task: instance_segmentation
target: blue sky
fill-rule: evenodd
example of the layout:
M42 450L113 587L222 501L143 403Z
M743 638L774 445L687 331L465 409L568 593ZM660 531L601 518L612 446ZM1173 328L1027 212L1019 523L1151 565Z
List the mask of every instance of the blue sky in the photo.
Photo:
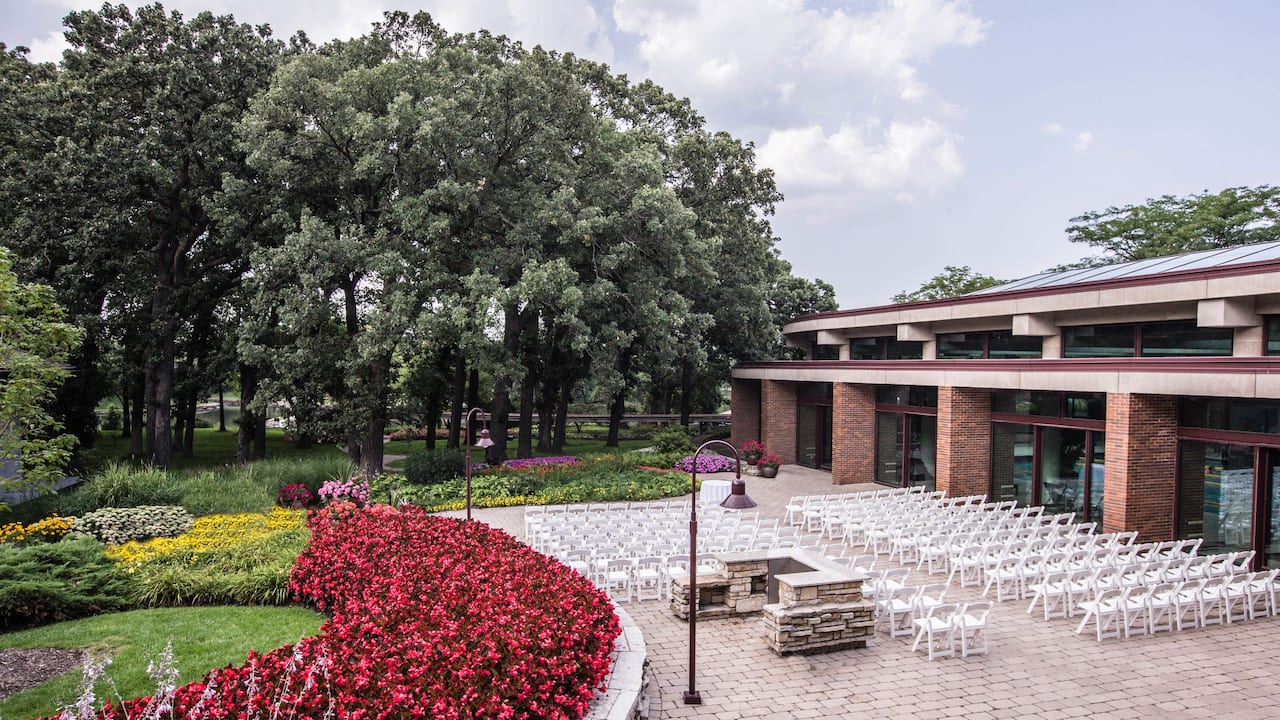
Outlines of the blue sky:
M1234 186L1276 184L1280 158L1276 119L1280 114L1279 3L1266 0L1117 2L989 0L822 3L787 0L427 0L419 5L452 31L486 29L603 61L634 78L649 77L677 95L688 96L714 127L756 143L760 162L774 169L786 198L773 221L782 253L803 276L823 278L835 286L842 308L881 304L897 291L914 288L948 265L964 265L1009 280L1090 254L1064 239L1069 218L1089 210ZM279 37L303 28L315 41L360 34L388 8L419 9L372 0L183 0L166 5L190 13L203 9L233 13L240 21L270 24ZM29 45L38 59L58 58L60 18L71 8L97 4L64 0L26 0L0 8L0 42Z

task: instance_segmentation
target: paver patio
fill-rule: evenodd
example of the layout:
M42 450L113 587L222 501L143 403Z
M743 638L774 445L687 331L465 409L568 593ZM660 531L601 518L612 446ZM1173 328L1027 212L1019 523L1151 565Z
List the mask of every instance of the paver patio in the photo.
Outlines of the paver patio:
M623 605L644 631L651 669L650 718L890 718L912 720L939 718L1141 718L1280 718L1276 697L1280 674L1272 665L1273 650L1280 647L1280 616L1229 625L1098 643L1088 629L1083 636L1073 633L1079 618L1047 621L1025 612L1028 601L1005 601L991 612L990 655L928 661L924 654L910 652L911 638L892 639L880 631L868 648L820 655L779 657L766 648L759 618L704 620L698 623L698 685L704 705L683 706L680 693L687 687L688 625L671 616L666 602L648 601ZM748 478L748 492L759 504L760 516L782 518L790 496L870 490L872 485L832 486L828 473L788 465L776 479ZM478 509L476 518L523 537L523 508ZM962 602L979 599L980 590L959 587L953 582L947 599ZM912 567L911 582L923 583L927 574Z

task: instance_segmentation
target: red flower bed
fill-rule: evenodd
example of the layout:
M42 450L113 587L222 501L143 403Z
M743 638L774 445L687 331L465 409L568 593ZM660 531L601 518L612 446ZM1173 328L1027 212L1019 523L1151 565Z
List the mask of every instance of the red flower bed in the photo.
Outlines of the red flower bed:
M340 503L311 516L312 542L298 559L290 584L298 596L331 614L319 635L250 659L245 665L214 670L202 681L178 688L171 698L172 717L235 718L262 716L312 718L580 718L607 673L610 653L620 629L607 597L575 572L486 525L430 516L411 506L396 510L383 505L361 510ZM108 718L138 717L152 698L140 698L102 712Z

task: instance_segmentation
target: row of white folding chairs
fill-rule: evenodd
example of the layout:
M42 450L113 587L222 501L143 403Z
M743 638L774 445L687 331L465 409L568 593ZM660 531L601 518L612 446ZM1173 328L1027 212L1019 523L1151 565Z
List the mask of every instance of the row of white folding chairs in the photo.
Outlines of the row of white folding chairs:
M977 519L934 526L927 524L903 525L888 533L888 554L904 563L915 562L919 568L929 556L938 561L958 554L956 550L966 545L981 544L1005 544L1021 540L1050 539L1092 532L1093 526L1069 526L1065 523L1043 523L1038 515L1002 515L987 519ZM873 537L872 550L880 554L884 549L880 542L884 537Z
M981 572L985 596L995 586L998 600L1002 602L1007 590L1012 597L1025 598L1031 585L1050 573L1105 569L1120 570L1136 566L1150 566L1149 571L1174 576L1224 574L1208 566L1213 563L1228 562L1231 558L1196 557L1200 541L1127 545L1118 539L1108 543L1083 546L1072 549L1053 549L1046 553L1030 547L1023 552L1011 551L1002 556L983 556L972 563ZM966 585L962 566L962 586Z
M952 509L941 513L886 514L855 518L847 517L839 521L844 541L853 545L861 544L864 549L872 549L881 554L894 552L895 539L958 532L996 532L1038 526L1045 522L1040 517L1043 508L1029 510L1016 507L1012 500L1003 502L970 504L959 510Z
M1279 570L1267 570L1229 576L1108 589L1081 603L1085 614L1075 631L1080 635L1093 620L1097 640L1199 627L1229 624L1275 615L1280 596L1280 584L1276 581Z
M1101 591L1127 587L1153 586L1162 583L1194 581L1222 577L1236 577L1247 574L1253 552L1243 553L1228 553L1217 556L1206 556L1159 561L1139 562L1119 567L1100 567L1093 569L1061 570L1049 572L1029 583L1027 587L1033 596L1027 612L1032 614L1037 603L1041 604L1043 617L1047 620L1055 616L1074 616L1083 601ZM1220 558L1222 562L1200 562L1210 558Z
M997 558L1007 554L1087 547L1114 542L1117 536L1092 534L1093 524L1083 525L1053 523L1008 530L1000 530L992 533L982 530L933 535L921 540L915 553L918 567L928 564L928 571L932 574L942 570L954 575L956 566L967 553L981 553L989 558L994 554ZM1130 533L1127 541L1131 542L1136 533Z
M673 578L688 575L689 557L687 553L682 555L657 555L634 558L610 558L589 567L590 578L616 601L621 602L670 599ZM723 569L722 563L711 554L696 554L694 567L697 575L703 576L719 572ZM581 572L581 564L570 565Z
M908 636L913 633L912 621L925 616L930 609L945 602L948 586L944 583L933 583L919 586L900 585L879 594L874 602L875 612L874 628L878 630L882 624L887 625L887 630L890 637Z
M924 640L930 662L938 657L954 657L956 641L958 637L962 656L988 653L988 624L992 603L987 600L961 604L943 603L930 608L923 617L913 620L916 636L912 646L912 652L916 652Z
M944 494L940 491L925 491L920 488L894 488L868 492L825 495L793 496L787 503L784 521L794 525L805 525L815 531L822 514L828 512L868 509L877 507L890 508L912 507L934 502L942 498Z

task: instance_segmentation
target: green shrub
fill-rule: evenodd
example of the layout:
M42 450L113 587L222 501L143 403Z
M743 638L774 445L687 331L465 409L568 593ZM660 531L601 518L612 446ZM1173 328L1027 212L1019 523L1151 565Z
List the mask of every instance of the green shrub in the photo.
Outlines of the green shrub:
M653 436L653 447L660 453L671 453L682 452L687 454L695 448L686 429L678 424L671 424L664 427Z
M156 537L175 537L190 530L193 518L182 506L142 506L127 508L104 508L74 519L72 532L88 535L103 543L110 544L120 544L132 540L140 540Z
M0 630L7 630L77 618L129 607L127 584L112 562L106 558L101 545L88 537L28 546L0 545Z
M465 454L462 450L422 450L409 455L405 462L405 477L409 483L419 485L436 485L463 476L465 469ZM478 461L473 456L473 462Z
M343 480L351 477L358 472L347 457L339 455L323 455L321 456L297 457L259 461L234 471L237 477L242 476L250 478L266 491L273 504L281 487L302 482L317 497L321 485L328 480Z
M174 505L180 503L182 491L175 479L164 470L148 467L135 467L121 463L111 463L99 472L89 477L74 490L63 497L60 503L63 514L80 515L103 508L137 507L147 505Z
M117 431L121 429L123 424L123 420L120 408L113 405L108 410L101 427L105 431Z
M242 471L228 474L205 471L181 480L181 503L192 515L199 516L214 514L230 514L246 512L265 512L275 505L276 494L269 483L247 471Z
M289 578L297 555L303 551L310 537L307 528L278 531L266 537L224 548L196 550L161 554L131 565L128 580L130 597L142 606L226 605L282 605L290 603Z

